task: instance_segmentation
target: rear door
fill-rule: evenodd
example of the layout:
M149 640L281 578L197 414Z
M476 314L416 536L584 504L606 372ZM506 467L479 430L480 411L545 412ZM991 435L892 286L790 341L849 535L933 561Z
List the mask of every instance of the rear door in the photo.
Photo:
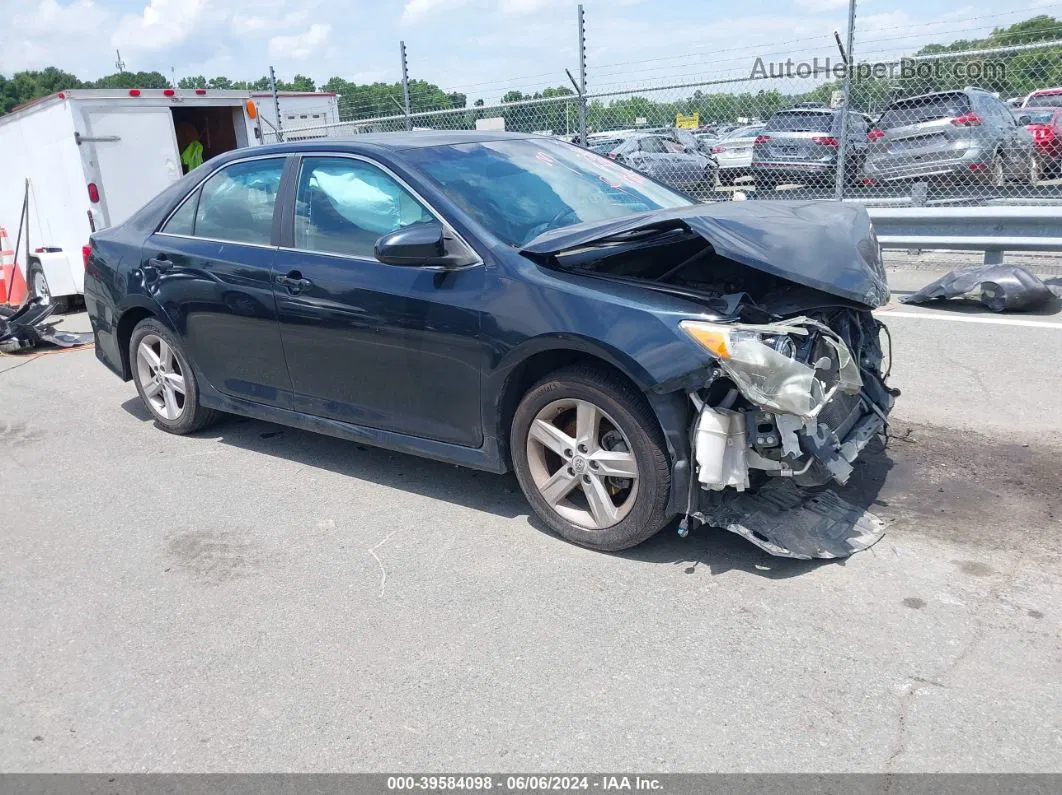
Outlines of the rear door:
M182 176L172 116L168 107L113 106L98 108L86 103L84 115L86 130L80 131L83 142L93 145L98 172L95 176L106 225L112 226L122 222L164 189Z
M284 156L248 158L228 164L211 175L181 203L159 230L145 241L140 269L146 290L164 308L182 338L199 375L216 390L224 394L282 408L292 407L291 382L285 365L273 291L273 265L275 257L274 211L286 160Z

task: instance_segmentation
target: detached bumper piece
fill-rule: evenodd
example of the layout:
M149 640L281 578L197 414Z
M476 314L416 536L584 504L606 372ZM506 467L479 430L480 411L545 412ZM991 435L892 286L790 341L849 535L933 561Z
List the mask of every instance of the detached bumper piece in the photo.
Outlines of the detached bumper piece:
M1049 305L1060 297L1058 292L1021 267L1001 265L989 265L966 269L956 269L913 294L900 299L901 303L922 304L944 299L959 298L978 300L989 310L995 312L1020 311L1032 311Z
M0 307L0 352L8 353L28 350L49 345L62 348L70 348L90 344L93 340L93 334L61 331L55 328L59 321L49 324L44 322L54 311L54 305L44 305L36 297L14 310L8 307Z
M832 491L813 492L803 489L788 479L773 479L757 491L728 496L717 507L699 511L694 517L706 524L734 532L772 555L800 559L827 558L842 558L871 547L884 535L884 522L873 514L842 499Z

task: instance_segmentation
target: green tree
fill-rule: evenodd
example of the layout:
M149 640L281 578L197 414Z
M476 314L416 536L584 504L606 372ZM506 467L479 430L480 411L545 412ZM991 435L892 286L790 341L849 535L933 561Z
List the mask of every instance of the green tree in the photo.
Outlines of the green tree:
M185 89L207 88L208 86L207 79L202 75L190 76L182 77L178 82L178 88Z

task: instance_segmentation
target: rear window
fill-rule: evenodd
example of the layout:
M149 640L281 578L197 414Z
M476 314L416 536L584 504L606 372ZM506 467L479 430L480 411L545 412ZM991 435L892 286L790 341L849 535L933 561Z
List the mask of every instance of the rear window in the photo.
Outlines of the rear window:
M615 138L617 139L599 140L589 140L589 149L599 154L606 154L614 150L617 146L623 142L623 139Z
M833 113L799 111L778 112L770 118L766 126L766 131L781 132L830 132L833 119Z
M764 129L763 125L753 125L739 128L725 135L727 139L733 139L756 136Z
M1052 108L1053 109L1041 110L1036 110L1022 114L1030 117L1030 123L1037 124L1052 124L1056 110Z
M1035 94L1028 99L1024 107L1062 107L1062 90Z
M967 95L960 93L953 94L941 94L899 101L890 105L878 121L877 126L882 129L886 129L959 116L970 111L970 107Z

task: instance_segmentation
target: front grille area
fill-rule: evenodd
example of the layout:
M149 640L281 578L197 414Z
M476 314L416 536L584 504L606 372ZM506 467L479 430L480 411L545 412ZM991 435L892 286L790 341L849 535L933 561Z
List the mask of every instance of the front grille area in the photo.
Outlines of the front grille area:
M822 409L818 416L818 421L824 424L836 433L842 442L854 425L861 417L863 413L859 396L838 392Z

